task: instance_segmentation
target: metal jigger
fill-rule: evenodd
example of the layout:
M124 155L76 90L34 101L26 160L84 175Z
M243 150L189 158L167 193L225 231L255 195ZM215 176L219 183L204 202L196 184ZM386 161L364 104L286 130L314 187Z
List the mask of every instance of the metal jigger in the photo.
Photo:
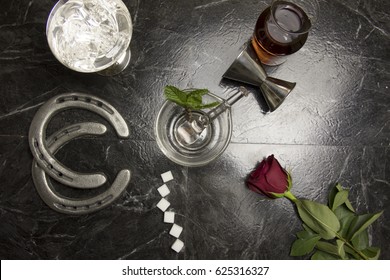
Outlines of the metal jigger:
M237 57L229 68L224 74L223 77L229 79L253 85L259 86L271 112L278 108L278 107L284 100L293 88L295 87L296 83L289 82L271 77L268 77L251 44L247 44L243 51Z

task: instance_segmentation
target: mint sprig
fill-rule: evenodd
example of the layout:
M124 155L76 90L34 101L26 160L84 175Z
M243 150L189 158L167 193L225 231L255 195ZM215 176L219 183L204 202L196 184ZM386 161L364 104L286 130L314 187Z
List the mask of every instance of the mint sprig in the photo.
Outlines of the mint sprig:
M166 99L179 105L183 107L187 110L198 110L207 108L211 108L219 105L219 102L214 102L203 104L202 97L209 92L207 89L186 89L182 90L177 88L173 86L166 86L164 90L164 94Z

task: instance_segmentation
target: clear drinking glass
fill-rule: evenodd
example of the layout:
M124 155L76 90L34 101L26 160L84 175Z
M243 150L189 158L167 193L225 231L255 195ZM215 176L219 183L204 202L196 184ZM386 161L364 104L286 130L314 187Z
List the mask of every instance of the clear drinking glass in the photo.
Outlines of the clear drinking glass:
M126 68L130 60L130 51L129 46L132 35L132 23L130 14L124 3L120 0L60 0L53 8L50 14L47 22L46 31L49 47L57 59L65 66L73 70L86 73L97 72L104 75L113 75L117 74Z
M317 0L291 0L287 1L273 0L270 6L262 12L257 21L252 39L252 43L257 55L263 64L274 66L282 63L286 60L287 56L297 52L305 43L307 39L309 31L317 19L319 10L319 4Z
M178 131L182 124L187 121L184 109L175 103L167 100L162 106L158 114L155 124L155 132L157 144L163 153L171 160L176 163L184 166L193 167L202 166L211 162L220 156L226 149L230 141L232 133L232 120L230 107L220 114L204 129L195 142L189 144L183 139ZM202 97L205 103L218 102L222 104L224 100L210 92ZM191 111L194 118L200 118L213 109L205 109L204 111L200 110Z

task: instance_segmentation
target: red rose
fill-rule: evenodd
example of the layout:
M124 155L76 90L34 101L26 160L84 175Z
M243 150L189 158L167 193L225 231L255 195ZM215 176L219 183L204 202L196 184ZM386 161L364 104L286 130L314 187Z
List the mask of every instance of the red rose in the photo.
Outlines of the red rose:
M283 196L284 193L289 190L291 184L288 172L282 168L278 161L274 158L274 154L265 159L259 164L259 165L249 176L246 182L248 188L255 192L263 194L271 198L275 198Z

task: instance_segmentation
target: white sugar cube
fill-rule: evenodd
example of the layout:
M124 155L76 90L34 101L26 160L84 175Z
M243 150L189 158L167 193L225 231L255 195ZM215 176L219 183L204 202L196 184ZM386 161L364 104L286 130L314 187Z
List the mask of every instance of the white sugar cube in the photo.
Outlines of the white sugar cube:
M178 253L179 253L184 246L184 244L181 240L177 239L176 240L171 247L171 249L172 249Z
M176 224L173 224L173 225L169 233L171 235L177 238L179 237L183 229L182 227Z
M173 212L168 211L164 212L164 222L167 223L174 223L174 221L175 213Z
M170 205L169 201L165 200L167 199L162 198L158 203L156 206L162 211L165 212Z
M161 186L157 189L161 196L164 197L170 193L170 191L166 184L165 184Z
M167 171L169 172L166 172L162 174L161 175L162 179L164 183L169 181L173 179L173 175L172 175L171 171Z

